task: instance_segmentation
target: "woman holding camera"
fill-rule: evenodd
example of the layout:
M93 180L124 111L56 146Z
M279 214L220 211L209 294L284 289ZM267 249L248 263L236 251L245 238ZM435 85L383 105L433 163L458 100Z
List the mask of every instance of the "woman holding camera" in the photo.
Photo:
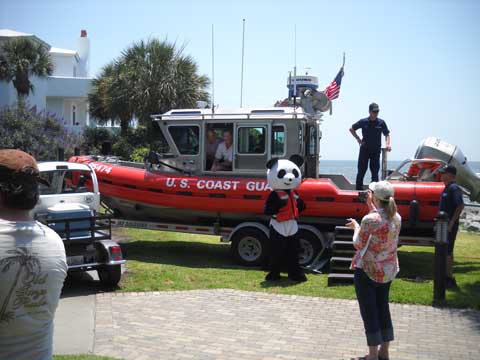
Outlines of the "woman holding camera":
M355 219L348 219L346 226L354 230L353 243L357 251L352 261L351 267L354 271L354 279L355 289L365 330L369 354L357 359L374 360L388 360L389 342L394 339L393 329L389 307L389 292L391 283L399 271L397 252L398 238L401 226L401 218L398 213L394 198L394 190L390 183L386 181L370 183L367 204L371 212L363 218L360 226Z

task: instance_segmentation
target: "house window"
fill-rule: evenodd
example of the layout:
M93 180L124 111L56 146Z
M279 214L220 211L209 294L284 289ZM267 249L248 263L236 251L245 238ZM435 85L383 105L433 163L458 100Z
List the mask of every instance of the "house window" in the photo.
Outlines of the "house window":
M76 76L77 72L75 65L73 68L73 77L76 77L77 75Z
M266 127L240 127L238 131L238 154L265 154L265 139Z
M169 126L168 130L180 154L185 155L197 155L199 152L199 127L194 125L189 125L187 126Z
M79 124L76 121L76 105L72 105L72 124L74 125L74 126Z

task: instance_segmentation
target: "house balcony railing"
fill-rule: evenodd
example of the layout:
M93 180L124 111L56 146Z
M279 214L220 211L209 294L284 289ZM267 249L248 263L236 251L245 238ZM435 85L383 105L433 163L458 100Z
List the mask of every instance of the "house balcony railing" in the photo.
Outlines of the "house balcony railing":
M90 78L69 77L49 76L47 79L47 92L46 96L51 97L62 97L83 98L87 97L91 87L91 83L92 79Z

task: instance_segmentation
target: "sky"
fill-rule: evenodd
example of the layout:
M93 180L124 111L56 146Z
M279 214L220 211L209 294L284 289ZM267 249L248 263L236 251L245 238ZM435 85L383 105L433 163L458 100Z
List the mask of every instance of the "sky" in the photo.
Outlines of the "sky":
M336 160L357 159L358 145L348 130L355 121L368 116L368 105L375 101L380 107L379 117L385 120L391 131L392 149L388 159L402 160L413 156L423 138L433 135L459 147L469 160L480 161L480 146L477 141L480 134L479 106L480 102L480 1L472 0L339 1L301 0L293 1L236 1L90 0L0 0L0 27L34 34L54 47L74 49L81 29L86 29L91 42L90 75L94 76L108 63L134 42L151 38L165 39L185 46L184 53L195 58L201 74L212 77L212 24L214 28L215 102L220 108L239 108L240 102L242 35L242 19L245 19L245 42L243 103L244 107L266 107L287 96L286 80L295 63L295 27L296 31L296 73L301 74L309 67L309 74L318 76L321 91L333 80L342 63L342 53L346 52L346 65L339 98L333 101L333 115L325 114L322 129L321 155L323 159Z

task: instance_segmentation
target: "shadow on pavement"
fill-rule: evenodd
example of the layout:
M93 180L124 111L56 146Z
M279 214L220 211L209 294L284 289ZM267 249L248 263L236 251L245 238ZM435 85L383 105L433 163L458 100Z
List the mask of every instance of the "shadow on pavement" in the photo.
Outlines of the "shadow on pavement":
M73 272L69 273L64 283L63 290L62 288L61 298L75 297L79 296L83 296L115 291L119 287L112 288L106 287L100 283L96 274L93 270L89 272Z

